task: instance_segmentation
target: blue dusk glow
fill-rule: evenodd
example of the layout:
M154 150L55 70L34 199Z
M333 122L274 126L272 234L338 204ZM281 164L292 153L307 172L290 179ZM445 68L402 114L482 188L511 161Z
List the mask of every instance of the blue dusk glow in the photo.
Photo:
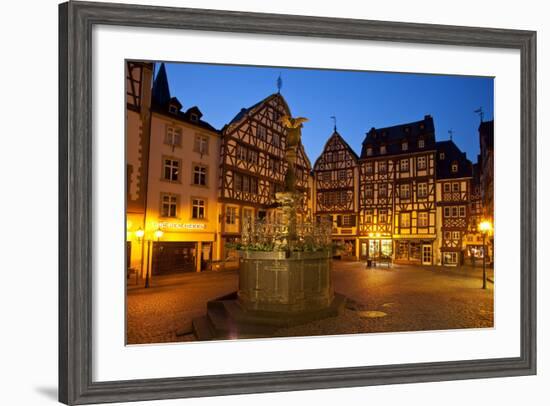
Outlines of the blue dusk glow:
M333 130L332 116L336 116L338 131L359 155L366 132L372 127L381 128L421 120L426 115L433 115L437 141L449 139L449 130L453 130L453 141L475 162L479 151L478 128L481 119L473 111L482 106L485 121L493 119L493 105L494 85L493 78L483 77L346 71L199 64L183 63L166 63L171 95L177 97L183 105L183 111L196 104L205 116L201 118L220 130L244 107L249 107L277 91L277 78L281 75L282 81L281 93L287 101L293 116L303 116L309 119L302 130L302 138L307 154L313 164Z

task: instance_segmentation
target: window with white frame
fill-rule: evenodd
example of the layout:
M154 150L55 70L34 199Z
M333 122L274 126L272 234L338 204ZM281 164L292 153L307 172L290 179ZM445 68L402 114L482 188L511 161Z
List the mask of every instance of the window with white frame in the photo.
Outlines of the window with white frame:
M451 187L449 183L444 183L444 192L448 193L449 191L450 193Z
M176 159L168 158L163 158L163 179L168 181L175 182L179 182L179 177L180 161Z
M351 227L355 225L354 216L355 215L343 215L342 218L342 226L345 227Z
M400 187L400 198L403 199L409 199L410 197L410 185L408 184L401 184Z
M429 213L427 212L419 212L418 215L418 227L428 227L429 223Z
M457 252L444 252L443 256L443 260L445 264L457 264L458 262L458 257Z
M373 163L371 162L369 162L365 164L365 169L367 174L372 174L373 172Z
M453 163L451 166L451 171L454 173L458 172L458 165L457 163Z
M258 151L250 149L248 151L247 158L248 162L255 164L258 164L258 159L259 155Z
M266 141L267 139L267 129L262 124L258 124L257 131L257 136L259 140Z
M457 206L453 206L452 208L451 206L451 215L453 218L458 217L458 208Z
M402 151L407 151L408 149L408 142L404 141L403 143L402 141L401 148L402 146Z
M403 172L409 171L409 159L401 159L400 162L400 170Z
M408 213L401 213L400 216L400 227L405 228L409 228L410 226L410 213L406 212Z
M366 151L367 156L372 156L373 152L373 151L372 147L368 147Z
M278 133L273 133L272 136L272 144L277 147L280 147L280 137Z
M378 219L378 223L381 224L386 224L387 222L387 210L379 210Z
M367 184L365 188L365 196L368 198L372 198L373 196L373 185L371 184Z
M418 157L417 158L417 168L421 170L426 168L427 167L426 156L420 156Z
M464 206L459 206L459 217L465 217L466 215L466 207Z
M206 202L204 199L198 198L193 198L192 201L192 218L195 219L203 219L205 218L206 210Z
M196 135L194 141L194 151L200 153L201 155L204 154L208 154L208 137L203 135Z
M225 216L225 220L226 224L232 224L230 225L236 224L236 218L237 208L233 206L228 206L226 207Z
M338 173L338 177L340 181L345 181L347 178L347 171L345 170L339 170Z
M331 171L321 172L321 177L322 181L326 182L330 182L332 178L332 173Z
M365 223L370 224L373 222L373 210L371 209L365 211Z
M193 184L195 185L206 186L207 184L207 169L205 166L199 165L194 165L193 168Z
M166 128L166 132L165 136L164 143L173 147L177 146L181 146L181 139L182 129L171 126L167 126Z
M428 184L424 182L420 183L418 183L417 188L417 197L420 198L426 198L428 195Z
M381 145L383 146L380 146L380 154L386 154L387 150L386 146L385 145Z
M440 160L444 160L445 158L445 154L444 152L440 152L439 157Z
M379 183L379 188L378 193L380 197L387 197L387 193L388 189L387 188L387 184L385 183L381 183L380 185Z
M459 192L460 190L460 184L456 182L452 184L452 191L455 192Z
M460 231L452 231L452 239L455 240L460 240L461 236L461 235Z
M444 207L444 217L449 218L447 217L451 217L450 207Z
M247 151L246 147L242 146L243 145L238 145L237 148L237 158L242 161L245 161L247 158Z
M379 173L383 174L387 172L387 162L385 161L382 161L378 162L378 169Z
M424 139L419 139L418 142L418 148L421 149L425 147L425 143Z
M161 217L177 217L177 203L178 199L177 195L172 194L162 193L161 196Z

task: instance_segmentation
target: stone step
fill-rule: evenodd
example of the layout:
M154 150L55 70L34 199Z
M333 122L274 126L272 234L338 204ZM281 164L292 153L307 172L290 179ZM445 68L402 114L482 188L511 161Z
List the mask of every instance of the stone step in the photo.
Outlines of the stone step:
M210 322L206 316L201 316L203 317L195 318L192 322L193 332L198 341L202 341L207 340L211 340L216 338L214 330Z

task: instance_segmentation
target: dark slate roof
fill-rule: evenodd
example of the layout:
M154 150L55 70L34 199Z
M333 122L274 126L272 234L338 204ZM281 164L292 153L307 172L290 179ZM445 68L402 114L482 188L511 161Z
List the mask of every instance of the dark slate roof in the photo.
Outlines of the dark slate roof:
M436 179L454 179L459 178L472 177L472 165L471 161L467 159L466 154L460 150L452 140L445 141L436 142L437 155L436 156ZM451 169L453 163L458 163L458 171L453 173ZM441 159L441 153L444 153L444 159Z
M386 155L406 154L424 150L431 150L435 149L435 132L433 119L430 115L426 115L423 120L382 128L371 128L364 139L360 158L363 159L377 156L381 156L380 151L380 146L386 145ZM408 147L407 151L402 151L401 145L403 141L408 141ZM419 139L424 139L424 148L419 149L417 145ZM367 150L369 147L373 149L373 155L367 156Z
M156 105L162 106L166 105L170 102L171 98L167 76L165 66L162 62L158 73L154 81L152 91L152 103Z
M241 109L228 124L229 125L235 123L239 121L249 112L258 106L263 103L264 100L261 101L247 108L241 108Z
M283 96L279 93L273 93L262 100L247 108L241 108L241 109L226 126L229 126L240 121L250 112L270 99L276 97L280 98L280 99L285 106L290 115L290 109L286 101Z

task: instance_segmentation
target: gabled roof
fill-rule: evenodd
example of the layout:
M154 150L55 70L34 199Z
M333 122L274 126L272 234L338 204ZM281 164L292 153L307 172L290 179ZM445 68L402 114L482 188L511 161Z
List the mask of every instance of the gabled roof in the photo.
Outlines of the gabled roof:
M424 139L425 144L423 150L433 150L435 146L435 131L433 119L430 115L426 115L423 120L416 121L383 128L371 128L367 134L362 144L361 159L379 156L379 149L382 144L386 147L386 153L383 155L390 155L413 152L420 150L417 146L418 139ZM407 151L402 151L401 144L404 140L409 143ZM372 148L372 155L367 155L367 148Z
M224 128L240 122L248 115L254 113L257 109L270 100L275 98L279 98L279 100L283 105L287 111L290 116L290 109L286 101L283 96L279 93L275 93L270 95L262 100L247 108L242 108L234 117Z
M355 160L357 160L360 158L358 156L348 143L345 140L337 131L336 129L335 129L331 136L328 139L325 144L321 153L317 159L315 161L313 168L315 168L316 167L318 162L327 148L330 143L335 139L339 142L343 144L347 150L348 150Z
M437 155L436 156L436 179L453 179L469 177L473 177L473 170L471 161L467 159L466 154L460 150L452 140L445 141L436 142ZM455 162L458 166L458 172L452 172L452 166Z

